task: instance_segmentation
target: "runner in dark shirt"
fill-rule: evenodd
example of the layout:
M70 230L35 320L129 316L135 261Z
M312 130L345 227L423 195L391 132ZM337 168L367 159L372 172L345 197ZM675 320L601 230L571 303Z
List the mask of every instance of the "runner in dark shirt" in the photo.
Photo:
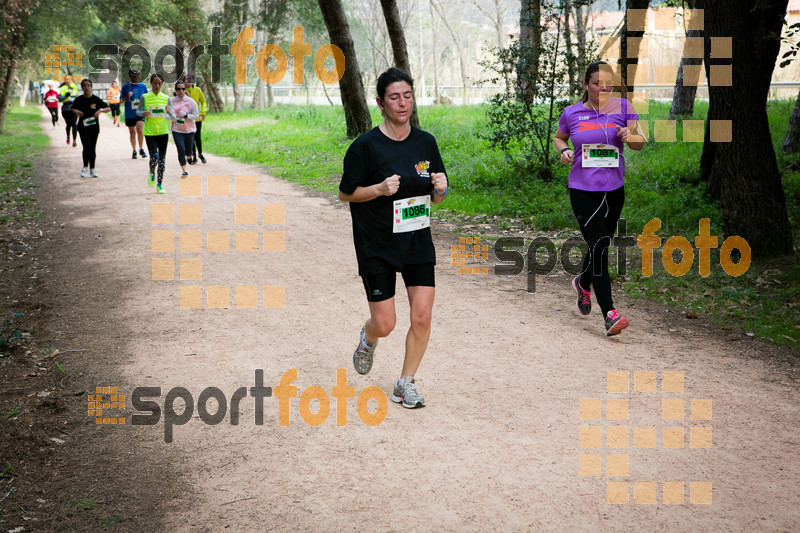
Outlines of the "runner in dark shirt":
M408 408L423 407L426 401L417 393L414 377L427 347L431 329L431 317L435 291L434 275L435 253L430 231L430 203L441 203L447 194L447 178L435 139L428 133L412 127L409 122L413 107L413 83L407 73L392 67L380 76L377 83L377 102L384 115L384 123L352 142L345 156L339 196L343 202L350 202L354 240L359 272L362 278L369 303L370 315L363 328L353 359L356 371L364 375L370 371L378 339L389 335L396 323L394 298L397 271L402 274L408 294L411 311L411 325L406 338L406 351L402 371L394 385L392 400Z
M96 146L99 133L99 117L101 113L110 111L109 105L92 93L92 83L88 78L81 81L81 87L83 94L76 97L72 105L72 113L78 117L77 129L81 139L82 147L83 166L80 176L98 178L95 168L96 152Z

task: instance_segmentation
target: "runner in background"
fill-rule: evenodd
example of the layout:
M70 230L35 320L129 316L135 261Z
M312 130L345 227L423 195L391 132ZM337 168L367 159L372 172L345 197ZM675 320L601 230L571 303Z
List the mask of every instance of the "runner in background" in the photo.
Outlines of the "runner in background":
M113 120L113 124L120 128L120 122L119 118L120 114L120 89L116 80L112 82L112 86L107 90L107 97L111 111L111 115Z
M191 153L195 131L196 131L195 122L199 117L198 107L195 101L186 95L186 83L182 81L178 81L175 85L176 96L171 99L175 115L175 119L172 124L172 134L178 153L179 162L182 170L182 177L187 176L186 166L187 162L186 155Z
M174 120L174 114L172 104L168 95L161 90L163 82L162 78L155 72L150 78L151 92L144 93L140 99L137 114L145 119L143 132L150 156L150 161L148 183L151 187L157 185L157 194L164 194L163 183L163 177L165 170L165 160L170 130L170 120ZM155 175L157 166L157 184Z
M601 308L608 336L617 335L629 325L629 321L616 310L613 303L610 277L608 271L608 249L623 207L625 194L624 187L625 160L623 152L626 144L632 150L641 150L646 139L640 133L637 113L626 99L611 96L613 76L606 62L598 61L587 66L584 78L584 94L581 102L567 107L561 115L553 146L561 152L561 163L571 166L568 184L571 205L588 250L584 257L582 273L572 280L572 287L577 293L577 308L584 317L591 312L591 286ZM571 138L574 150L567 143Z
M53 127L56 127L58 123L58 102L59 94L54 89L52 85L49 85L48 89L44 96L44 104L50 113Z
M139 155L144 159L148 156L143 149L144 141L143 131L144 125L144 118L140 117L137 112L142 95L146 93L147 89L145 84L138 82L139 70L131 68L129 73L130 82L125 84L121 89L120 103L124 104L124 113L125 123L129 130L130 138L130 143L133 151L131 159L137 159L136 142L138 136Z
M201 89L194 84L194 77L188 73L183 77L187 85L187 95L197 103L199 110L199 119L195 121L196 131L194 137L194 142L192 150L192 156L189 161L189 164L197 164L198 156L204 165L207 162L202 152L202 145L201 134L203 122L205 118L207 107L207 101Z
M92 93L92 83L90 79L86 78L81 81L81 87L83 94L76 97L73 102L72 111L78 118L77 128L81 137L82 145L83 168L80 177L87 177L90 173L93 178L99 177L95 168L96 152L96 145L99 134L99 118L101 113L109 112L111 107Z
M62 103L61 113L66 125L66 142L68 146L72 138L72 146L77 147L77 138L76 117L72 112L72 103L74 99L79 93L77 85L73 81L72 76L68 76L66 81L61 84L59 92L59 99Z
M388 336L396 325L395 294L397 272L401 273L407 290L410 307L410 328L405 339L405 355L399 379L394 383L391 399L407 408L423 407L426 402L417 392L414 376L426 351L431 331L431 320L435 291L434 268L436 257L430 229L430 202L441 203L447 195L447 179L436 141L431 134L411 126L409 121L413 108L413 81L404 71L392 67L379 76L377 83L377 102L384 116L383 124L357 138L348 149L343 162L343 173L339 188L339 199L350 204L354 242L358 264L369 306L370 316L362 329L353 360L356 371L363 375L370 371L379 338Z

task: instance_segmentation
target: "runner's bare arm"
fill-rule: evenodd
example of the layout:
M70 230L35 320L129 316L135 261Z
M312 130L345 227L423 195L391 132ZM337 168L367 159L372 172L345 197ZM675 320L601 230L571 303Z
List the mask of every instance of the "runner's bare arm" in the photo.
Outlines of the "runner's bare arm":
M353 202L357 203L370 201L380 196L391 196L398 190L399 184L400 176L395 174L387 178L379 184L364 187L358 186L353 193L349 194L343 193L340 189L339 194L339 199L343 202Z
M647 139L642 129L639 124L638 120L634 121L628 121L628 128L617 128L620 133L624 130L628 132L627 138L623 138L623 141L626 142L628 147L634 151L638 151L642 149Z
M431 173L431 180L434 188L432 196L432 202L436 204L443 202L447 194L448 184L446 175L443 173Z
M568 144L569 134L563 132L558 128L554 138L554 146L561 154L561 162L566 165L571 163L575 154Z

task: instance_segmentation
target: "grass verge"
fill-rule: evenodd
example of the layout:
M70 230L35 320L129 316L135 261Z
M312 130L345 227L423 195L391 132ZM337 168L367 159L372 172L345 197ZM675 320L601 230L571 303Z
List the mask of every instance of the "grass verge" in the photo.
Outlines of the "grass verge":
M36 215L35 202L28 192L35 187L30 181L34 158L42 154L49 141L48 137L42 133L39 123L42 114L37 107L23 107L11 106L8 111L5 120L4 131L0 136L0 194L0 226L11 225L28 220Z
M549 183L524 174L508 163L503 153L491 148L481 135L487 126L485 105L457 107L427 107L419 109L422 127L436 136L450 180L451 195L437 215L458 220L469 216L472 223L486 221L498 223L501 229L524 227L529 231L550 233L576 229L566 190L568 168L559 167ZM662 268L656 251L656 270L651 278L632 273L621 278L629 295L646 297L686 309L688 316L706 316L724 328L737 328L764 339L800 350L800 328L795 317L800 303L800 270L792 258L752 264L747 274L733 279L712 259L710 277L699 277L697 259L689 273L679 278L672 277ZM344 115L340 107L279 105L264 111L228 112L210 116L203 137L209 151L266 166L270 173L320 191L337 192L342 160L351 140L346 139ZM702 142L677 142L683 139L683 124L678 121L673 142L650 142L640 152L626 151L626 204L622 216L627 222L627 235L638 235L647 222L656 217L662 220L661 237L681 235L693 242L701 217L711 220L711 233L724 241L719 205L705 194L705 185L698 180L698 165L702 148ZM800 228L800 155L787 156L779 152L794 101L771 101L767 109L779 167L782 172L791 227ZM655 140L655 121L667 119L670 104L650 102L646 116L651 140ZM693 115L687 119L704 120L709 103L697 101ZM381 116L373 109L373 125L380 124ZM633 264L641 259L634 251L630 254Z

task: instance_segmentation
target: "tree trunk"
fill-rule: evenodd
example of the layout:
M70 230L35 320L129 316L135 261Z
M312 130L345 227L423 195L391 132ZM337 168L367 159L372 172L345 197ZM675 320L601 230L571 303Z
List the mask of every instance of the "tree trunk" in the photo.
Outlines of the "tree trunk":
M265 85L263 81L259 78L258 78L255 85L252 99L251 104L251 109L256 110L264 110L264 89Z
M340 92L346 120L347 136L353 138L372 129L371 117L367 107L366 98L353 42L347 20L340 0L318 0L325 24L329 34L331 44L338 46L342 51L346 59L346 64L343 75L339 81Z
M264 84L260 77L261 76L256 76L256 80L250 106L250 110L263 110L263 88ZM259 32L256 37L255 42L254 49L256 52L261 49L264 44ZM241 97L244 98L244 93Z
M696 58L686 57L689 50L689 42L688 38L702 37L704 31L692 29L690 30L687 26L686 33L687 40L684 47L684 51L677 74L673 98L668 119L673 121L676 116L685 115L691 115L693 111L699 77L699 71L696 69L689 70L698 73L687 79L685 75L684 65L698 65L702 64L702 58ZM689 9L695 9L696 0L685 0Z
M570 26L570 15L573 7L571 0L563 0L564 26L565 52L568 76L568 93L569 97L578 92L576 85L576 72L575 57L573 53L572 34Z
M539 54L541 46L541 39L542 27L540 22L541 16L541 0L521 0L520 18L519 53L519 63L517 69L517 81L520 91L526 103L532 103L534 98L536 81L538 77L539 61Z
M14 74L16 66L16 59L11 58L6 66L5 80L2 91L0 94L0 133L2 133L4 124L5 117L7 112L10 99L10 95L14 84Z
M498 44L499 50L505 49L506 45L504 16L505 14L504 9L501 4L501 0L495 0L495 5L497 16L496 25L496 29L498 37ZM512 86L513 81L511 72L506 71L504 75L506 90L505 88L506 94L511 94Z
M327 84L324 84L323 82L322 86L324 94L327 100L331 106L334 106L335 105L333 101L331 99L327 91Z
M396 0L380 0L388 32L390 37L395 66L411 76L410 64L408 56L407 45L401 20ZM419 121L417 112L416 99L413 106L410 124L415 127L419 127Z
M495 8L495 15L493 16L488 10L484 8L478 0L473 0L473 4L494 24L497 37L497 42L498 50L502 50L505 49L505 39L504 16L505 10L502 4L502 0L494 0ZM512 81L511 73L505 72L504 76L506 87L506 94L510 94ZM435 30L432 31L435 37Z
M445 11L439 0L433 0L433 5L446 27L453 41L459 60L460 71L463 89L462 92L462 103L467 106L468 102L467 93L468 85L468 80L466 74L465 60L464 53L461 47L456 34L452 27L447 20Z
M797 152L800 147L800 93L798 93L798 97L789 122L789 128L782 144L781 149L784 154L792 154Z
M242 96L240 92L239 84L234 81L232 85L233 90L234 102L234 112L237 113L241 111L241 104Z
M435 15L434 11L433 0L430 0L429 5L431 15L432 33L431 37L432 39L432 52L434 72L434 89L435 87L434 96L434 104L442 104L439 86L439 79L438 56L439 52L436 43L436 38L437 32L435 26Z
M586 51L587 42L586 37L587 26L590 9L590 5L585 6L581 3L576 3L574 7L575 29L577 44L577 61L579 73L580 72L584 71L586 66L588 66ZM586 7L586 13L584 16L584 7Z
M175 46L177 50L184 54L184 57L186 57L185 50L187 44L187 40L175 33ZM188 62L184 61L183 72L181 77L187 74L187 68Z
M625 20L620 35L620 63L621 84L620 89L623 97L627 97L628 92L633 91L633 80L628 81L628 65L638 65L638 60L640 53L638 46L634 47L629 51L627 46L628 42L628 38L643 37L645 32L637 30L628 30L628 19L626 10ZM626 9L648 9L649 4L649 0L626 0Z
M202 89L207 101L207 107L209 112L223 112L225 105L219 92L216 84L210 82L210 75L208 75L206 71L201 71L201 79Z
M275 105L273 89L271 84L265 84L267 100L266 104L269 109ZM272 43L276 42L277 38L277 34L271 31L268 35L269 42ZM259 109L263 109L264 104L263 97L260 100L261 108ZM275 23L275 21L272 22Z
M725 234L742 236L749 243L754 259L793 253L792 239L781 181L770 133L766 107L771 77L779 50L781 33L788 0L782 0L753 9L751 0L698 0L698 8L705 9L705 62L710 100L702 164L706 165L709 192L720 201ZM732 37L732 59L710 58L710 40L714 37ZM713 143L709 135L713 121L731 121L732 133L730 142L719 138ZM732 65L732 86L715 85L714 65Z
M31 82L30 73L26 71L26 72L22 86L22 90L20 92L19 104L22 108L24 106L28 96L30 92L29 86Z

